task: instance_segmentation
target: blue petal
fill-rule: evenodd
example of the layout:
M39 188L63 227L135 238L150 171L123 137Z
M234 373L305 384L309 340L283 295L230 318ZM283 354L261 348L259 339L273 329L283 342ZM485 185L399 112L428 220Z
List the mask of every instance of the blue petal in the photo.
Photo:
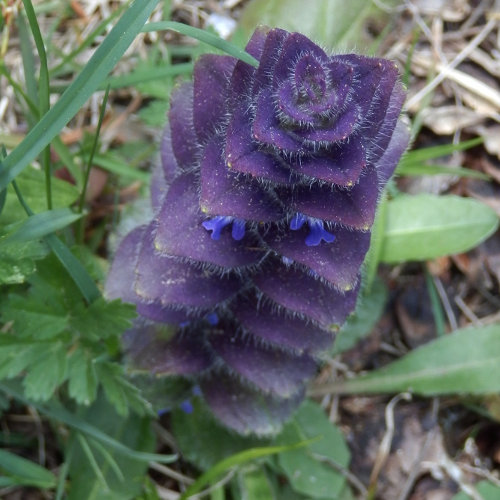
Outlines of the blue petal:
M216 312L211 312L205 316L205 318L210 325L213 326L217 325L219 321L219 318Z
M308 218L304 215L300 213L298 213L291 219L290 224L290 229L295 230L299 230L304 224L307 220Z
M212 231L211 236L212 240L216 240L220 239L220 235L223 228L228 225L232 222L233 218L228 216L217 216L213 218L206 221L202 222L202 226L209 231Z
M307 246L318 246L321 242L323 240L328 243L335 241L335 236L326 230L325 231L323 221L316 219L310 218L309 222L310 234L306 237L305 242Z
M188 400L184 400L180 405L180 407L185 413L190 414L193 412L193 407L192 403Z
M238 241L242 239L245 235L245 223L246 223L244 219L234 219L232 227L232 237L233 239Z

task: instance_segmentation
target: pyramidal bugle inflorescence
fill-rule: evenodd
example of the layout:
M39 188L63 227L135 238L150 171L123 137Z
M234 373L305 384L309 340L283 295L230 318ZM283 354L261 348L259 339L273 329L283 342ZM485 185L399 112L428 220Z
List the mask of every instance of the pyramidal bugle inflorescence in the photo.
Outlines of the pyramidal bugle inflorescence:
M155 374L181 376L192 380L215 416L229 427L241 433L271 434L277 430L303 399L307 381L315 375L319 356L332 344L334 333L355 307L360 284L360 269L369 245L378 199L409 141L408 129L399 116L406 95L394 62L355 54L329 55L303 35L278 29L258 28L245 48L259 63L257 68L227 55L203 55L195 65L193 82L183 83L172 93L168 122L161 144L161 165L154 171L151 194L155 216L148 225L140 226L126 236L116 254L107 283L107 296L135 303L140 317L124 338L128 355L136 366ZM166 339L164 324L174 325L176 333Z

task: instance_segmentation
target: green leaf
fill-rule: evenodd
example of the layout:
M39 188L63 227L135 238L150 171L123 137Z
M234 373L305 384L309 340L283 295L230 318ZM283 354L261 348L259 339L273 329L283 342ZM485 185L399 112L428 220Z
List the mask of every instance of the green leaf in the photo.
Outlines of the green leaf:
M247 500L274 500L274 495L273 490L266 473L263 468L254 468L250 470L242 471L239 475L239 484L241 491L242 497Z
M269 457L269 456L307 446L310 441L300 441L293 444L255 448L248 449L238 453L220 461L202 475L192 484L191 484L181 496L179 500L186 500L191 496L199 492L208 484L215 482L217 478L230 469L263 457Z
M202 470L206 470L225 458L236 453L249 448L268 445L270 441L253 437L244 437L233 433L216 422L206 406L196 397L193 401L193 413L187 414L178 408L172 412L172 429L179 447L185 459L192 463ZM197 439L192 440L195 434Z
M97 395L98 381L94 361L88 351L80 347L72 353L68 361L68 391L70 396L78 403L87 406L94 401Z
M113 68L140 31L159 0L136 0L124 13L120 19L97 49L81 72L61 97L33 128L18 146L2 161L4 169L0 171L0 191L4 188L41 152L79 110Z
M69 319L68 315L61 311L54 311L47 308L47 304L43 302L34 300L27 300L26 296L10 294L4 304L0 305L0 311L5 319L14 322L11 327L18 337L28 338L32 337L38 340L44 340L53 338L59 335L68 327Z
M387 18L387 14L376 8L373 2L368 2L364 0L352 0L348 2L341 0L315 0L306 4L301 0L253 0L246 5L240 19L240 25L245 35L239 34L238 38L248 38L255 28L259 25L276 26L291 31L300 32L324 46L329 50L350 49L366 46L367 40L363 30L363 25L374 16Z
M82 217L82 214L76 214L68 208L61 208L38 213L26 219L12 232L0 240L0 246L7 242L25 242L42 238L71 224Z
M24 243L6 243L0 246L0 285L5 284L12 284L23 283L36 269L35 261L44 258L48 252L48 247L41 242L35 241Z
M387 263L430 259L446 255L461 253L473 248L494 233L498 226L498 218L493 210L481 202L468 198L463 198L453 195L436 196L427 194L417 195L400 195L387 203L386 225L381 260Z
M69 470L70 480L70 488L67 500L126 500L134 498L141 492L144 476L148 466L146 462L121 455L112 455L98 442L91 439L78 439L72 443L74 447ZM89 424L99 429L115 440L130 448L147 452L154 451L154 441L149 419L132 415L128 418L124 418L118 415L110 405L101 396L82 416ZM98 469L98 473L89 465L88 455L84 448L87 445Z
M67 376L67 370L68 366L65 346L62 343L58 342L45 349L44 355L39 358L36 363L32 365L24 378L23 382L26 396L35 401L46 401L50 399L57 387L63 383Z
M500 497L500 487L488 481L484 480L477 483L475 487L481 496L483 500L498 500ZM472 498L464 492L461 492L453 496L451 500L469 500Z
M346 483L344 476L327 464L329 460L342 467L348 467L350 455L342 434L328 419L324 411L316 404L311 401L307 401L302 404L292 422L286 425L282 433L277 439L277 443L286 443L319 437L316 441L303 448L290 451L278 455L278 462L294 490L313 498L341 499L340 495Z
M479 137L473 139L455 144L448 144L429 147L416 149L405 153L402 158L398 166L398 170L412 164L420 164L426 161L446 156L458 151L466 150L484 143L484 138Z
M143 415L150 412L150 405L142 397L139 390L124 377L123 367L117 363L105 362L96 364L98 378L104 390L107 400L112 404L119 415L124 416L128 415L130 408L139 414Z
M397 174L399 175L414 176L439 175L448 175L486 180L490 180L490 176L478 171L466 168L458 167L450 167L438 165L430 165L423 163L407 163L398 167Z
M25 201L35 213L41 212L46 210L46 200L39 194L44 192L45 188L45 181L43 172L30 168L21 173L16 181ZM78 189L69 183L53 177L52 182L52 196L54 208L66 208L76 201L79 195ZM4 210L0 216L0 225L6 225L14 223L25 217L25 214L20 205L12 186L7 189L8 194Z
M29 460L23 458L4 450L0 449L0 474L9 474L11 480L13 485L17 485L30 486L43 489L47 489L54 488L56 484L56 479L53 473L37 464Z
M424 395L455 394L484 394L500 392L500 322L489 326L461 329L437 339L408 353L400 359L378 370L362 376L314 389L310 393L316 395L328 393L387 393L408 391Z
M350 349L356 345L359 340L369 334L382 315L387 299L387 288L381 280L376 280L370 290L363 290L357 304L356 309L353 315L349 317L338 333L332 351L332 355L337 355Z
M207 31L196 28L182 23L170 21L161 21L159 22L152 22L145 25L142 31L147 32L163 30L171 30L176 31L182 34L196 39L224 52L257 68L259 62L252 56L243 50L229 42Z
M114 452L127 457L145 462L155 461L161 463L170 463L176 460L176 455L164 455L140 451L133 449L122 442L115 439L87 420L79 415L70 412L60 404L57 400L53 400L50 405L44 405L30 400L25 397L18 382L14 381L4 382L0 383L0 389L9 396L18 400L27 405L31 405L47 417L63 423L71 427L98 441L105 446L114 450Z

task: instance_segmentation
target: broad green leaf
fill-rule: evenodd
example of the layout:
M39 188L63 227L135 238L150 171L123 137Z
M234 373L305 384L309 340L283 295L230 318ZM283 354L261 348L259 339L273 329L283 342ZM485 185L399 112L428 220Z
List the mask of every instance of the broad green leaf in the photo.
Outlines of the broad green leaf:
M41 466L31 461L18 456L5 450L0 450L0 474L9 474L11 480L13 485L31 486L44 489L54 488L56 484L56 479L53 473Z
M143 480L148 464L143 461L121 455L113 454L98 442L91 439L75 439L69 471L70 485L68 500L125 500L136 498L142 489ZM154 451L154 441L149 419L133 415L127 418L119 416L109 404L101 396L82 416L85 421L99 429L117 441L131 448L147 452ZM97 475L94 468L89 464L88 455L85 450L87 445L98 469Z
M460 197L453 195L438 196L427 194L417 195L400 195L387 203L386 224L381 259L385 263L425 260L447 255L460 253L472 249L495 232L498 226L498 218L494 211L484 204L473 199Z
M309 444L311 440L296 442L292 444L254 448L248 449L226 458L217 463L210 469L203 474L192 484L191 484L181 496L179 500L186 500L191 496L199 492L209 484L214 482L224 473L231 469L263 457L267 457L288 451L301 448Z
M245 471L245 470L240 473L238 482L240 487L242 498L249 500L274 500L274 495L273 490L266 473L263 468L255 468Z
M352 0L348 3L344 0L316 0L308 2L301 0L253 0L246 5L240 20L240 25L244 34L238 34L238 38L248 38L257 25L276 26L287 30L300 32L324 46L329 50L350 49L362 47L367 45L367 39L361 27L372 17L388 17L384 12L376 8L374 2L363 0Z
M178 408L172 412L172 429L179 447L185 459L189 461L202 470L208 469L224 458L249 448L265 446L269 444L269 440L240 436L228 430L215 421L213 417L201 401L196 398L193 401L193 413L187 414ZM192 436L197 435L194 441Z
M282 433L277 439L278 443L286 443L320 437L306 447L282 453L278 457L278 463L286 475L293 489L312 498L326 498L343 500L340 495L346 484L345 477L327 464L329 460L340 466L347 467L350 459L350 454L342 434L328 419L324 411L316 404L311 401L306 401L300 407L292 422L286 425Z
M89 61L70 86L61 97L33 128L18 146L2 161L4 169L0 171L0 191L4 188L59 134L62 129L78 111L112 69L127 49L141 29L159 0L136 0L125 12L92 56Z
M313 389L310 394L341 393L385 393L409 391L424 395L455 394L482 394L500 392L500 322L489 326L461 329L437 339L408 353L400 359L378 370L365 375Z
M354 314L347 320L338 333L332 351L332 355L337 355L350 349L355 346L357 342L370 333L373 328L380 318L387 300L387 290L384 284L381 280L376 280L369 291L363 291L360 297Z
M31 240L40 239L71 224L82 217L82 214L77 214L68 208L61 208L38 213L26 219L12 232L0 240L0 246L7 242L27 242Z
M500 497L500 487L488 481L484 480L474 485L477 490L481 496L483 500L498 500ZM461 492L453 496L451 500L469 500L472 498L463 492Z

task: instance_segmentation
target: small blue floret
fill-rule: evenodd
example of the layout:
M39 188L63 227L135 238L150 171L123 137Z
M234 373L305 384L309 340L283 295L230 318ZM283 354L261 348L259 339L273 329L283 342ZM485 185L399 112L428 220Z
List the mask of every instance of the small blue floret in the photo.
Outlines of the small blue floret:
M291 219L290 224L290 229L295 230L299 230L304 224L307 220L308 218L304 215L300 213L298 213Z
M322 220L316 219L310 219L309 222L310 234L306 237L305 242L307 246L316 246L320 244L323 239L326 243L331 243L335 240L335 236L326 230L324 228L324 224Z
M242 239L245 235L245 220L236 218L229 216L217 216L213 218L202 222L202 226L209 231L211 231L211 238L219 241L222 229L232 223L232 235L233 239L238 241Z
M233 239L238 241L242 239L245 235L245 224L246 224L245 220L241 219L234 219L232 227L232 237Z
M181 410L188 414L191 414L193 411L193 406L190 400L184 400L180 405Z
M324 222L320 219L305 216L304 214L298 213L290 220L290 230L298 230L307 222L309 226L310 232L308 236L306 237L305 242L307 246L318 246L323 241L330 243L335 240L335 236L329 232L324 227Z
M211 236L212 240L219 240L221 232L224 227L228 225L232 222L233 218L228 216L217 216L213 218L203 222L202 226L209 231L212 231Z
M216 312L211 312L206 315L205 318L210 325L213 326L217 325L219 321L219 318Z

